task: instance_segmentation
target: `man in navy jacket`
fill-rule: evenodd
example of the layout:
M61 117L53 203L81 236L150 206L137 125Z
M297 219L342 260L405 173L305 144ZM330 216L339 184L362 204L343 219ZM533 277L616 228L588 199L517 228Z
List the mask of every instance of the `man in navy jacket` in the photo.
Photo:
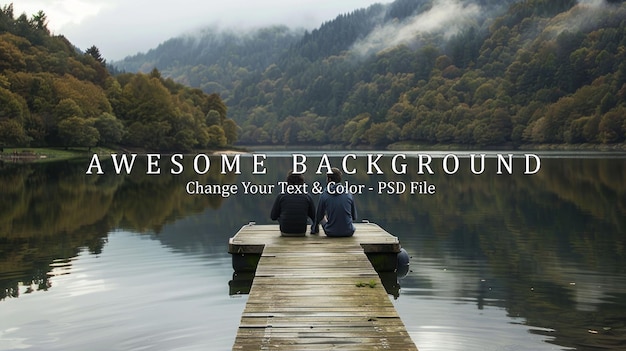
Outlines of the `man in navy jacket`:
M311 228L311 234L318 234L320 223L326 235L330 237L348 237L353 235L355 231L353 221L357 219L357 213L353 195L346 190L344 185L340 185L342 173L339 169L332 167L332 173L327 175L327 179L328 185L320 197L317 209L315 221Z

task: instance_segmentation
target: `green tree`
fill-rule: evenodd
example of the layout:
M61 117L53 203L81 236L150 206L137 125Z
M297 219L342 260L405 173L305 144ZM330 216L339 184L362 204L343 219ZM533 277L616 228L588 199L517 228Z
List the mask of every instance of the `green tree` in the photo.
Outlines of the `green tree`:
M341 141L348 144L352 145L356 145L360 143L362 137L365 132L369 127L371 123L371 115L368 113L364 113L355 117L346 123L343 128Z
M0 119L0 146L27 146L31 138L28 137L22 125L17 120L13 119Z
M45 138L46 138L48 132L45 125L43 118L38 114L30 114L25 117L24 122L24 128L28 136L31 140L31 145L36 146L45 146L46 144Z
M228 109L226 105L220 97L219 94L213 93L208 96L205 104L203 107L203 111L207 112L213 110L217 111L220 116L222 121L226 118Z
M194 131L189 129L184 129L178 131L174 137L174 139L172 147L173 149L187 152L192 151L197 144L198 144L198 140L195 136Z
M474 96L474 103L476 104L480 104L486 101L495 97L497 91L495 85L490 81L479 86L476 90Z
M103 66L106 65L106 60L102 57L99 49L94 45L93 45L85 51L85 54L90 56L103 65Z
M437 142L445 144L445 143L449 143L455 140L455 134L456 128L451 124L447 123L443 123L438 126L436 130L436 134Z
M588 119L583 129L583 135L586 141L594 143L600 141L599 136L599 126L601 119L600 115L596 114Z
M375 146L380 146L389 144L394 142L398 140L400 133L400 129L395 123L391 122L384 122L382 123L373 123L368 130L363 133L363 140L370 145Z
M93 125L93 121L74 116L65 119L59 123L58 130L61 141L66 147L87 147L90 149L98 143L100 136L98 130Z
M227 142L228 145L232 145L237 141L238 137L238 127L236 123L232 120L230 119L226 119L228 120L225 120L222 127L224 131L224 132Z
M27 57L22 52L19 47L20 44L24 44L24 39L9 33L0 33L0 72L10 69L15 70L21 70L25 69L27 65L26 60Z
M129 122L143 122L160 121L167 120L169 116L175 114L175 110L171 95L170 93L157 78L151 78L147 75L141 74L133 75L128 83L123 86L121 101L123 105L122 109L117 116Z
M625 132L623 128L624 123L626 123L626 108L621 107L621 108L607 112L601 119L598 128L599 138L601 142L607 144L611 143L615 143L624 141Z
M213 126L209 126L207 130L208 134L208 138L207 147L223 147L227 145L227 139L222 128L218 126L214 125Z
M112 109L111 105L107 98L105 93L101 86L95 84L91 81L82 80L70 75L63 75L65 76L53 78L53 87L58 99L72 99L80 107L85 117L95 117L104 112L112 113Z
M94 120L94 126L98 132L100 137L98 142L103 145L114 145L120 142L123 138L125 131L123 123L111 114L105 112Z
M41 10L34 14L30 22L35 29L44 31L49 34L49 32L47 26L48 22L46 14Z
M66 98L59 101L59 103L55 107L53 112L55 120L57 121L57 123L66 119L73 116L84 117L84 113L80 107L72 98Z
M570 126L569 130L566 131L565 136L565 142L572 144L582 143L587 141L584 134L584 130L585 126L591 118L587 116L581 117L573 121Z
M24 110L25 106L20 102L19 96L15 95L11 91L4 88L0 87L0 120L5 119L13 119L22 120L24 114Z
M205 123L208 126L216 125L219 126L222 124L221 121L220 113L215 110L211 110L206 114Z

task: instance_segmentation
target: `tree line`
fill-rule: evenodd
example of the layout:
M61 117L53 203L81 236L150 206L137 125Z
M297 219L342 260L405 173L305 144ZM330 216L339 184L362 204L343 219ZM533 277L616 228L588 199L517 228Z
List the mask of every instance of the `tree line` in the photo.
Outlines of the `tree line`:
M162 75L156 68L147 73L111 75L96 45L82 52L61 35L52 35L48 29L46 15L42 10L29 19L25 13L15 18L12 4L0 7L0 146L61 146L68 147L121 146L166 151L190 151L196 149L216 148L231 145L237 140L238 127L234 121L227 117L227 107L218 93L208 94L197 88L190 88Z

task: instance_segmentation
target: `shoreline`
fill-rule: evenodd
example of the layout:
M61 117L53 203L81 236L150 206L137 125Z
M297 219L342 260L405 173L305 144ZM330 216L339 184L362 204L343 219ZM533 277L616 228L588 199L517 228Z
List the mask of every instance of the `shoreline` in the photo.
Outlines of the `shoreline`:
M444 144L422 145L414 144L397 143L387 146L386 150L399 151L450 151L454 150L461 151L481 150L500 151L567 151L571 152L578 151L589 151L608 152L612 151L621 152L626 152L626 143L610 144L592 144L588 143L582 144L524 144L517 146L508 145L494 146L472 146L453 144Z
M626 152L626 143L612 144L608 145L602 144L528 144L512 147L511 145L491 146L472 146L452 144L435 144L431 145L415 144L395 143L387 146L378 148L368 147L353 147L335 144L317 145L291 145L287 146L281 145L241 145L249 153L260 151L300 151L304 150L319 151L374 151L378 150L387 151L396 151L400 152L405 151L474 151L553 151L574 152L578 151L597 152Z
M435 145L400 144L396 143L383 148L357 147L349 147L338 145L292 145L288 146L274 145L242 145L220 150L199 150L185 154L205 153L211 155L225 155L248 154L266 151L338 151L342 150L351 151L374 151L378 150L403 152L404 151L422 151L426 152L443 151L510 151L563 152L610 153L626 153L626 143L606 145L602 144L581 144L577 145L549 144L528 144L517 147L504 146L500 147L471 147L460 145L449 145L445 144ZM0 153L0 161L25 162L40 162L64 160L87 157L97 154L102 156L117 153L135 153L143 156L152 152L144 150L129 150L125 149L117 150L105 148L95 148L91 150L51 148L29 148L4 148ZM173 154L176 152L166 152L162 155Z

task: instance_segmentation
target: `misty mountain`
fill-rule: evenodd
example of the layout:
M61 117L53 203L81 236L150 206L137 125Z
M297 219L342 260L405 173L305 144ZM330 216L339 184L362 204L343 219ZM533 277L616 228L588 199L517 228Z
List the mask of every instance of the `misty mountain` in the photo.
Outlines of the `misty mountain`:
M184 84L227 96L237 80L254 72L262 72L271 64L275 62L292 45L302 38L303 30L291 29L284 26L275 26L244 32L238 32L234 30L222 30L212 27L206 28L199 32L167 40L154 49L128 57L121 61L111 63L115 69L130 72L149 72L154 68L159 69L163 75Z
M626 132L625 112L626 84L626 9L622 1L588 0L525 0L521 1L461 0L398 0L386 5L378 4L341 15L311 31L274 27L246 33L212 29L194 35L169 40L153 50L113 63L116 68L129 71L149 71L155 67L166 77L220 95L229 107L229 115L241 126L240 141L253 144L331 144L384 146L394 143L449 143L473 145L517 145L527 143L623 143Z
M296 56L304 58L311 62L350 51L366 56L402 44L419 43L415 36L418 31L434 31L454 20L457 24L447 29L448 33L460 29L460 24L477 25L488 18L487 14L500 13L506 9L506 5L516 1L468 0L462 1L398 0L387 5L377 4L345 14L340 14L333 20L323 23L320 27L309 32L302 29L292 29L285 26L276 26L247 31L208 27L196 33L188 34L167 40L154 49L128 57L120 61L111 63L115 70L148 73L155 67L165 76L191 86L228 96L235 80L249 74L261 73L272 64L289 65L289 60ZM460 16L469 21L473 19L474 23L457 23ZM424 26L415 25L422 22L429 22ZM432 18L428 21L418 20L428 17ZM402 38L398 32L404 32Z

